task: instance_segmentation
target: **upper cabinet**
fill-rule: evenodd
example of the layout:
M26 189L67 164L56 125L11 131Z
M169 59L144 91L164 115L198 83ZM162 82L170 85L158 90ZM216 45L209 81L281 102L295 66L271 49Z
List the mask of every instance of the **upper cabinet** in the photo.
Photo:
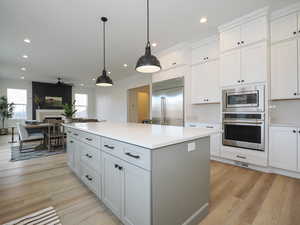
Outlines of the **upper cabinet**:
M227 24L223 25L219 27L220 35L220 49L221 53L220 58L220 74L221 86L229 86L263 82L267 82L268 68L268 54L267 41L269 36L268 29L268 8L263 8Z
M300 8L300 4L298 7L289 7L285 9L280 10L272 14L271 31L271 39L272 43L271 50L271 98L274 100L287 99L291 99L300 98L300 71L299 73L300 63L299 59L300 55L300 16L299 12Z
M272 43L273 43L291 38L295 37L296 36L300 33L300 23L298 17L299 17L297 13L295 13L275 19L271 24L271 39Z
M199 44L193 47L192 52L191 80L191 100L192 104L216 103L220 102L220 89L219 56L219 47L217 39L208 39L203 41Z
M243 23L240 25L233 26L233 28L224 29L220 29L220 46L221 52L224 52L233 49L238 48L258 42L263 40L267 40L268 36L268 25L267 18L268 17L264 16L257 19L254 19L248 22Z

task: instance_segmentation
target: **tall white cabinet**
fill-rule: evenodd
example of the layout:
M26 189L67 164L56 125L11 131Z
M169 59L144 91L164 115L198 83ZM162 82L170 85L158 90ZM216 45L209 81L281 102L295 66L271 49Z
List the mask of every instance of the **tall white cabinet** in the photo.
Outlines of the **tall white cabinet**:
M300 64L300 15L298 11L293 13L288 13L288 15L275 15L271 23L271 40L272 44L271 51L271 96L273 100L288 99L293 99L300 98L300 71L299 73Z
M220 72L221 86L228 86L239 85L262 82L267 82L268 72L268 48L267 41L269 36L268 33L268 10L266 9L259 10L238 20L232 22L219 27L221 52L220 59Z
M192 55L191 78L190 80L191 84L191 100L192 104L220 103L220 85L219 87L220 80L219 51L219 47L218 42L216 38L211 38L213 39L206 40L200 43L198 43L196 47L194 46L192 50Z

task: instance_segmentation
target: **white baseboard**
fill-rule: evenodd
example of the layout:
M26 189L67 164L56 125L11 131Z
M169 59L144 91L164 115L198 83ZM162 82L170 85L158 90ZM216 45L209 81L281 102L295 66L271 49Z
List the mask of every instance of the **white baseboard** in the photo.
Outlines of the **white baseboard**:
M208 209L209 203L205 203L201 208L197 210L194 214L185 221L182 225L190 225L199 224L199 223L208 213Z
M271 173L286 176L294 178L300 179L300 172L289 171L287 170L271 167L265 167L249 164L246 165L248 166L243 166L236 161L219 157L211 156L211 160L233 165L254 170L266 173Z

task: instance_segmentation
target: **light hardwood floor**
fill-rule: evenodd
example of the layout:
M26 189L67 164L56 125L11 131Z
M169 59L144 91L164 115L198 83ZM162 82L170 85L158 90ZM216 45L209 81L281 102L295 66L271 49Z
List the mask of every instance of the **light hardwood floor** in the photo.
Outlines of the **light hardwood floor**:
M25 215L37 210L51 206L55 207L63 225L116 225L120 223L88 189L84 187L76 177L71 172L66 163L66 155L64 154L43 158L17 162L9 162L10 156L10 146L7 142L9 137L2 137L0 139L0 224ZM300 225L300 180L290 178L271 174L267 174L220 163L216 162L211 162L211 190L210 213L199 225Z

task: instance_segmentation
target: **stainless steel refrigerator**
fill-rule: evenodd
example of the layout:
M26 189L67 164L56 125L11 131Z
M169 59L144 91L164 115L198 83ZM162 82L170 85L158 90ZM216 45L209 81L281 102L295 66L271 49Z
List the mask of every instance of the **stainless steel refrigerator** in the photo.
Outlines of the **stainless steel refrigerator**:
M179 126L184 126L184 79L183 77L177 78L155 83L152 84L152 124L170 125Z

